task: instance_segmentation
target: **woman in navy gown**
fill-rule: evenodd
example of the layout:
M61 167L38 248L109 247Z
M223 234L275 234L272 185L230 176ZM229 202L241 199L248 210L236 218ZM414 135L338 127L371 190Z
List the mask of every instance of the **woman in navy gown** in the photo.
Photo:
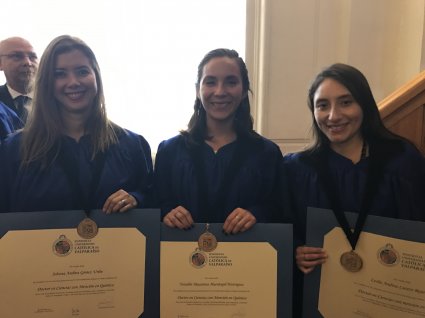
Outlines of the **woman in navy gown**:
M194 222L224 222L223 230L227 233L235 233L247 230L257 222L272 222L275 216L274 197L276 193L277 173L282 157L280 150L273 142L262 137L254 131L248 95L250 86L246 65L235 50L217 49L208 53L199 64L196 88L196 97L193 114L186 130L177 136L163 142L159 145L155 163L155 190L157 199L161 208L164 223L169 226L184 229L190 228Z
M304 246L307 207L313 207L333 209L337 206L342 210L359 213L364 210L369 214L387 217L414 220L425 220L425 159L417 149L409 142L386 129L381 121L379 111L366 78L360 71L351 66L343 64L333 64L317 75L309 90L308 103L313 119L314 143L306 150L299 153L289 154L284 157L283 172L287 187L283 194L286 210L293 215L296 246L296 265L300 271L296 270L294 280L295 311L300 310L299 305L301 294L302 277L301 272L305 274L310 273L315 266L325 263L327 256L326 251L321 248Z
M24 129L5 140L0 153L0 212L64 210L77 209L102 209L106 213L127 211L135 207L143 207L146 202L146 197L152 182L152 163L149 145L143 137L122 128L107 119L103 89L99 66L92 50L80 39L68 36L59 36L48 45L41 59L39 70L37 74L32 116Z

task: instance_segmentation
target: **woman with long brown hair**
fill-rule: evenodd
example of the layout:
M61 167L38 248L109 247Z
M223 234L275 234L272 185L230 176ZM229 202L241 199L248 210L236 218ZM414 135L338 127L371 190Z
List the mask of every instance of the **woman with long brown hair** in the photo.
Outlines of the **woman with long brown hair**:
M41 58L36 79L32 113L25 128L5 141L0 154L1 161L0 174L0 212L61 210L76 209L103 209L106 213L127 211L132 208L144 206L151 183L152 165L149 145L143 137L124 129L107 119L102 81L98 64L95 55L88 45L78 38L65 35L56 38L49 44Z

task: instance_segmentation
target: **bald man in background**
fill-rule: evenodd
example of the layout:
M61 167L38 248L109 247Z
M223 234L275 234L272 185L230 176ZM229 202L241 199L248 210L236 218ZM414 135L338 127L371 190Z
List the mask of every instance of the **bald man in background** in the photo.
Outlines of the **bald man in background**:
M6 79L6 84L0 86L0 101L16 113L24 124L27 118L28 113L32 98L33 87L35 75L38 67L38 57L29 41L19 37L10 37L0 42L0 71L3 71Z

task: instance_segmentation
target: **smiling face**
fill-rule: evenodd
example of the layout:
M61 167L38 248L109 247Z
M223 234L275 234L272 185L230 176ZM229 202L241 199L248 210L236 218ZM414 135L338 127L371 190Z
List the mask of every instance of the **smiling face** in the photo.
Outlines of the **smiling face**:
M91 65L89 58L79 50L72 50L72 51L60 54L57 57L54 75L55 73L55 82L54 95L60 106L62 114L69 113L89 114L98 91L95 73Z
M210 60L203 68L203 73L197 93L197 97L201 100L202 105L206 112L207 125L212 122L223 123L227 123L232 122L236 111L240 104L244 96L242 81L239 67L235 59L224 57L218 57Z
M314 114L315 120L319 128L326 136L329 140L332 148L343 146L348 146L357 143L362 140L361 127L363 119L363 112L360 106L355 100L347 88L333 79L327 78L318 87L314 95Z

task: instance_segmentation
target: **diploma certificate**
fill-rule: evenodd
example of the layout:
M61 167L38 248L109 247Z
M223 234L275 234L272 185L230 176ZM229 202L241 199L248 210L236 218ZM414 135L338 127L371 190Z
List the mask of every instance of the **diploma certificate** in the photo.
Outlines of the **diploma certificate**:
M197 249L197 242L161 242L161 318L184 317L190 318L201 317L208 313L208 317L242 317L251 318L266 317L270 318L276 317L277 265L277 251L268 243L263 242L253 243L220 242L215 250L207 253Z
M134 228L100 228L97 236L92 239L83 239L78 236L76 229L62 229L10 231L0 239L0 254L2 258L0 265L1 280L0 289L0 301L1 315L5 317L120 317L136 318L143 313L145 252L146 239L144 235Z
M425 287L423 261L425 257L424 242L425 223L421 222L368 215L365 225L358 242L355 251L363 261L363 267L357 272L349 272L341 266L340 259L341 255L352 250L331 210L315 208L308 208L307 229L307 246L324 246L329 257L325 264L317 267L309 274L304 276L303 318L362 317L370 318L377 317L425 317L424 311ZM352 228L356 222L357 214L346 212L346 216Z
M337 227L325 235L324 248L330 256L322 267L319 303L319 309L322 315L327 318L348 317L392 318L425 317L425 251L424 244L420 243L397 239L365 232L362 232L356 247L356 251L364 261L363 268L359 271L354 273L346 270L340 264L340 255L351 248L341 228Z
M258 223L247 231L233 235L224 235L222 223L213 223L208 225L198 222L190 231L184 231L161 225L161 307L161 318L175 317L184 318L194 318L204 317L215 318L242 317L267 318L271 317L288 318L292 317L292 290L287 286L292 286L292 270L293 258L292 225L288 224L266 224ZM198 243L199 238L210 238L206 233L206 227L216 239L217 245L212 251L210 248L204 249Z
M97 225L100 231L93 239L85 239L78 235L77 226L87 215L82 211L57 211L0 213L0 317L36 317L47 318L88 317L157 318L159 313L159 260L160 214L158 209L135 209L125 213L106 214L99 210L90 211L90 217Z
M160 318L198 318L202 317L215 318L241 317L248 318L292 318L292 294L290 286L292 286L292 271L293 255L292 224L264 224L258 223L248 231L234 235L225 235L222 231L223 224L219 223L209 224L209 232L215 236L217 243L215 249L204 249L198 243L198 238L205 238L206 225L197 223L192 229L187 231L161 226L161 262L160 269L161 303Z

